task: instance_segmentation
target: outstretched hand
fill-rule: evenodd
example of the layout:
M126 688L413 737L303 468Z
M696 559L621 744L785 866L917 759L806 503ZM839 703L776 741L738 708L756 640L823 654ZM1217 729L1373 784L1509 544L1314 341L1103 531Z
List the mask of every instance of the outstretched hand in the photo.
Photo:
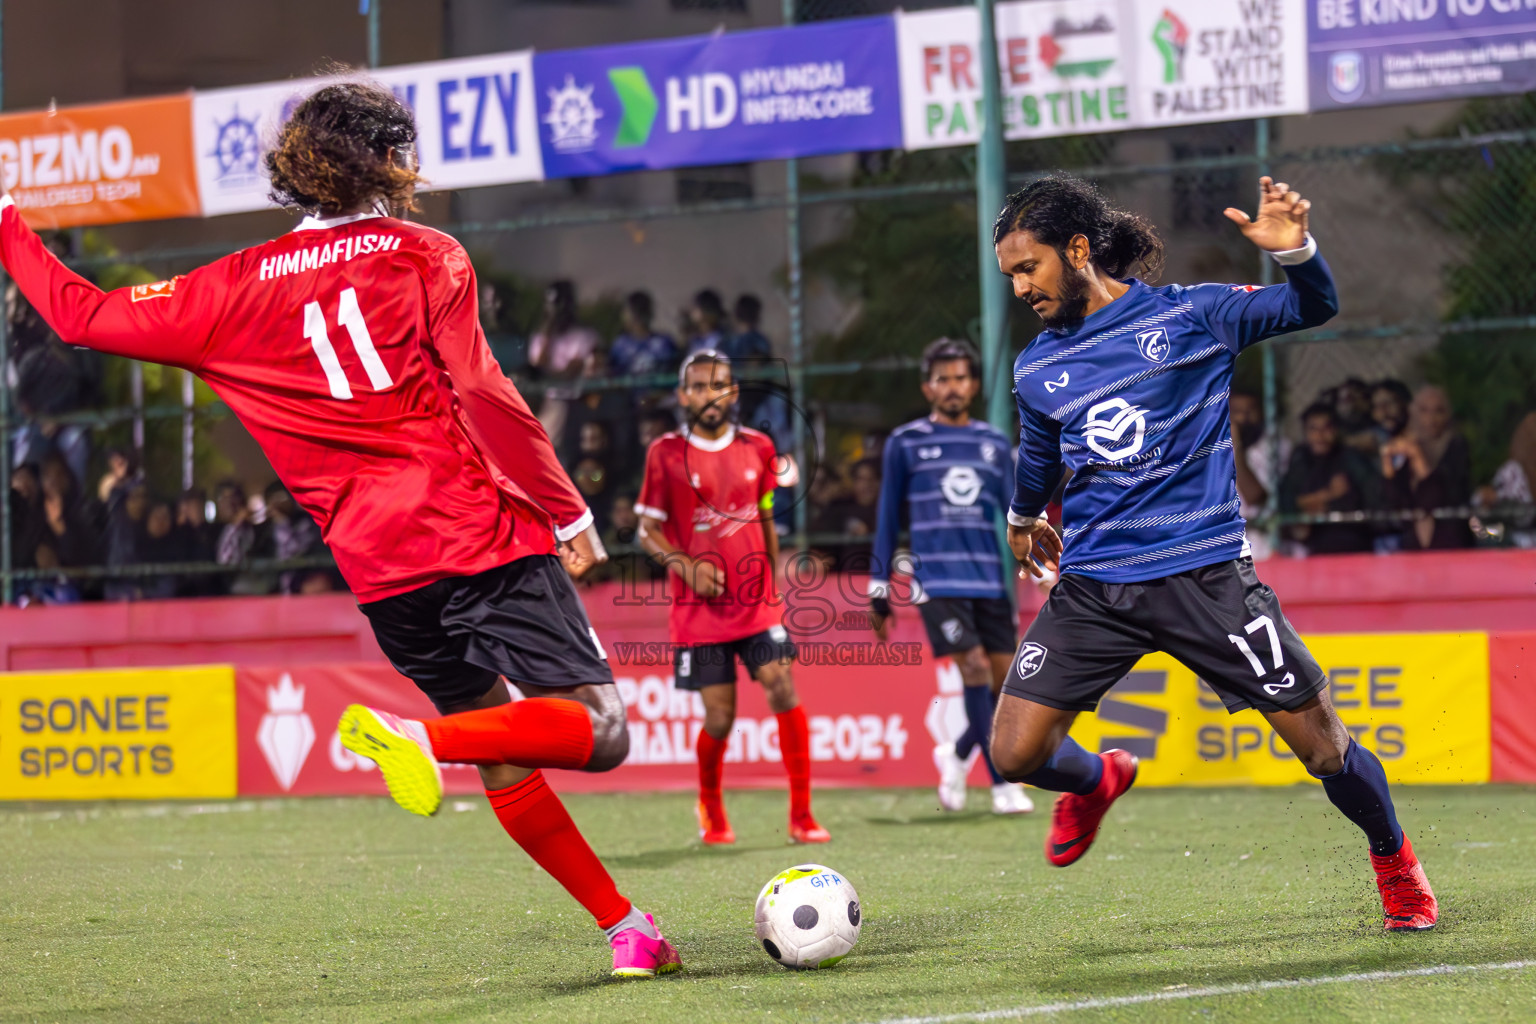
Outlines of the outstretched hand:
M1240 210L1228 207L1224 212L1225 216L1236 224L1247 239L1261 249L1272 252L1279 252L1301 248L1306 244L1310 202L1284 183L1275 184L1269 176L1260 178L1260 204L1255 218Z
M1027 574L1038 579L1044 577L1044 570L1059 571L1063 545L1061 537L1044 518L1040 518L1030 527L1020 527L1008 524L1007 538L1010 549L1021 566L1019 573L1020 578L1025 578Z

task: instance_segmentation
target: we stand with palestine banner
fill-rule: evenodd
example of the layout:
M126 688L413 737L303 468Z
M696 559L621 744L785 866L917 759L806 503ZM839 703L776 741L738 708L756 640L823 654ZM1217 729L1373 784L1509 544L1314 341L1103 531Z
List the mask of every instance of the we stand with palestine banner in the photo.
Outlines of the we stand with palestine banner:
M376 69L370 74L415 110L422 173L439 189L871 150L969 145L977 141L980 100L979 20L972 6L790 27L550 52L521 51ZM1536 88L1536 0L1027 0L998 4L996 21L1005 128L1009 139L1059 136L1517 92ZM0 176L33 226L52 227L243 212L269 207L263 164L286 114L327 79L297 79L213 91L0 116Z

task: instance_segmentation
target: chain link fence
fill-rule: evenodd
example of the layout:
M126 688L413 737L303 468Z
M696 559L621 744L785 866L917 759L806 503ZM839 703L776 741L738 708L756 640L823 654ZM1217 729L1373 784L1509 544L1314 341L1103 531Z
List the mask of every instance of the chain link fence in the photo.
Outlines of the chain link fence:
M1009 143L1010 186L1058 169L1093 178L1116 203L1151 217L1169 245L1164 281L1264 283L1279 277L1221 216L1225 206L1253 207L1256 177L1267 172L1313 200L1312 228L1339 281L1341 314L1325 327L1243 354L1236 383L1262 410L1246 441L1264 490L1251 502L1255 529L1289 552L1314 551L1331 528L1352 530L1354 549L1392 550L1450 523L1459 544L1531 543L1531 484L1536 476L1536 271L1525 250L1536 210L1536 97L1527 96ZM748 411L808 468L781 515L781 527L801 544L856 548L873 526L868 464L891 427L926 412L918 384L918 353L935 337L977 337L979 317L973 152L956 149L882 153L630 176L634 181L545 183L488 190L472 201L431 201L423 218L464 241L482 274L484 318L494 349L532 404L543 407L568 465L619 551L632 540L632 509L644 440L669 422L670 367L617 376L601 356L555 375L530 370L526 340L537 331L545 285L569 277L605 352L622 329L623 298L633 289L655 294L657 328L679 338L701 331L692 292L715 286L729 307L739 292L759 296L773 356L755 361L748 375L788 411ZM5 524L0 536L0 585L6 598L38 601L338 587L320 545L289 536L301 513L219 490L226 477L259 483L262 462L214 395L173 371L63 349L14 301L8 303ZM238 247L222 243L116 253L109 232L76 232L59 243L75 266L105 286L166 278ZM1352 452L1353 498L1320 497L1305 411L1331 408L1337 435ZM1405 430L1459 474L1451 487L1423 496L1384 477L1386 463L1416 479L1417 463L1391 446ZM889 6L836 0L793 0L795 21L880 13ZM1014 305L1010 341L1015 352L1039 330L1031 311ZM77 506L58 510L58 463L70 470ZM174 534L198 536L196 547L163 541L167 505ZM1437 393L1453 421L1431 439ZM64 541L70 530L95 533L77 545ZM114 469L114 452L128 455L127 474ZM556 425L551 402L567 406Z

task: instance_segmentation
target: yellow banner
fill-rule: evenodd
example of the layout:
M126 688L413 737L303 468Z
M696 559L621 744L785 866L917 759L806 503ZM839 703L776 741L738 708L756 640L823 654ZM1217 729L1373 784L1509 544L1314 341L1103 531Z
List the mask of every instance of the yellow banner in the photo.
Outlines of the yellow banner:
M1381 759L1393 783L1485 783L1491 774L1488 638L1482 633L1424 634L1318 635L1304 639L1330 680L1332 701L1354 737ZM1247 710L1229 716L1216 693L1168 654L1148 655L1101 702L1097 713L1079 716L1071 734L1090 751L1122 746L1142 758L1137 785L1283 785L1311 778L1257 711Z
M0 674L0 800L35 800L115 798L233 797L236 791L236 743L234 669L229 666L160 669Z

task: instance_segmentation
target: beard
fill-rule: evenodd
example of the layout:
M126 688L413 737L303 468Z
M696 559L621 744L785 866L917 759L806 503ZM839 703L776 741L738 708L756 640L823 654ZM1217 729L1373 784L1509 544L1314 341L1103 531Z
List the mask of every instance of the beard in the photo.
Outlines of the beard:
M732 409L719 403L711 403L696 410L692 409L686 409L686 417L691 430L700 426L712 430L729 421Z
M1047 329L1058 330L1068 327L1082 320L1088 300L1089 279L1087 274L1075 268L1062 256L1061 261L1062 273L1058 289L1058 309L1054 314L1042 317L1042 322Z

